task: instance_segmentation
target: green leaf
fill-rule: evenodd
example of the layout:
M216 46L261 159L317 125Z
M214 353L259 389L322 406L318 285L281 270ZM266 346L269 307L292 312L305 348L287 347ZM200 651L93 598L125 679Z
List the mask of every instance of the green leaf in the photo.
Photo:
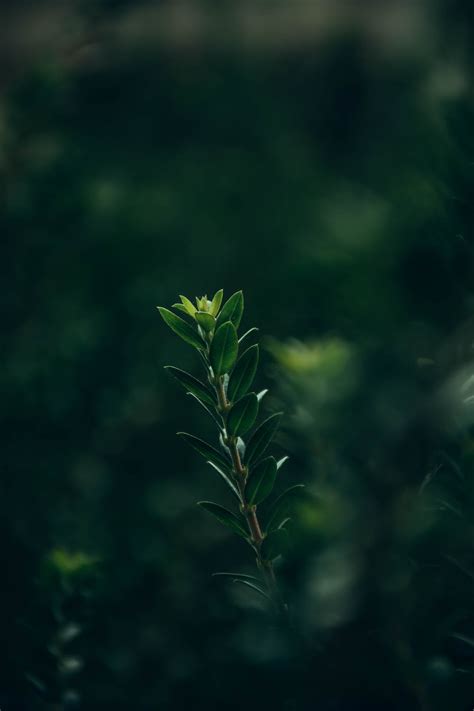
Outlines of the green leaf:
M187 309L180 303L176 303L172 305L172 308L174 308L186 314L187 315L189 315Z
M242 501L240 494L236 486L229 475L223 470L218 466L211 461L208 460L208 462L219 474L232 491L236 496L240 503Z
M197 401L202 408L207 412L217 425L221 429L223 426L222 418L219 413L214 410L216 409L210 407L206 404L198 397L192 392L188 392L187 395L190 396Z
M219 376L231 370L236 360L238 352L238 342L236 329L230 321L227 321L216 330L210 348L210 362L215 375Z
M261 555L264 560L271 561L285 553L289 545L289 535L285 528L279 528L269 533L264 540L261 547Z
M228 399L233 402L239 400L248 390L252 384L257 368L259 357L259 348L257 344L247 349L238 360L230 378L227 390Z
M223 524L248 541L248 533L241 522L237 517L237 516L227 509L213 502L205 501L201 501L197 504L210 513Z
M290 487L278 496L272 504L268 512L266 530L271 531L278 528L281 523L282 519L286 517L292 504L302 492L304 488L304 484L297 484Z
M165 366L165 368L183 387L187 391L199 398L202 402L215 407L217 403L213 393L207 388L205 384L200 381L190 374L173 366Z
M265 451L272 439L278 426L282 413L276 413L265 420L261 424L255 431L247 444L246 457L247 464L258 461Z
M248 587L252 589L257 592L265 598L272 602L273 601L269 594L258 585L249 580L240 578L237 578L232 581L235 583L239 583Z
M288 456L284 456L279 460L277 462L277 470L279 470L286 462L289 458Z
M213 447L204 441L190 434L183 432L176 433L181 437L191 446L197 451L208 461L217 466L227 473L230 469L230 463Z
M195 318L200 327L207 333L211 332L215 327L216 322L214 317L209 313L200 311L196 311Z
M197 309L196 308L190 300L186 297L180 294L180 298L184 307L186 311L189 315L194 317L195 314Z
M244 306L243 291L238 291L231 296L224 305L217 319L217 326L219 326L227 321L231 321L236 329L239 327L243 312Z
M164 321L171 329L173 331L185 341L198 349L205 349L205 345L199 334L195 331L193 327L175 314L164 307L157 307Z
M277 465L274 457L268 457L260 462L251 473L246 486L246 492L249 503L253 505L259 504L269 496L273 489L275 483L277 472Z
M252 575L244 574L240 573L222 572L212 573L212 577L216 577L221 576L230 577L234 579L243 579L256 582L254 583L261 583L260 579Z
M256 332L257 332L260 330L256 327L252 327L243 334L239 339L239 344L243 342L244 339L248 337L251 333Z
M248 431L253 425L257 417L259 404L255 393L249 393L236 402L228 413L227 422L227 430L231 436L241 435Z
M223 296L223 289L219 289L216 293L213 298L209 310L210 314L216 317L219 311L222 302Z
M257 397L259 401L260 402L267 393L268 391L268 389L265 389L257 393Z

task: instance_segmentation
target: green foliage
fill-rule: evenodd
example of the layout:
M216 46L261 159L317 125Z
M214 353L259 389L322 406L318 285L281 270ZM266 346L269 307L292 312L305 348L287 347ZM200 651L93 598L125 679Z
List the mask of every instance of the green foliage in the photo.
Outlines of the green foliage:
M262 585L237 576L236 580L260 593L278 609L283 609L281 599L275 587L272 562L277 545L283 534L279 531L263 535L257 516L257 506L272 494L278 470L287 458L278 461L272 456L260 461L276 431L282 413L270 416L254 431L247 444L241 438L254 427L259 411L259 403L266 391L256 394L247 392L255 377L259 355L258 344L248 348L238 360L239 342L237 331L243 312L243 295L239 290L219 310L224 292L220 289L210 303L206 297L196 298L197 311L192 313L190 300L181 295L181 300L205 335L206 345L202 357L207 379L214 389L214 395L210 396L208 388L194 377L172 366L167 366L168 370L211 415L217 425L220 444L228 458L221 455L215 448L193 435L178 433L214 467L239 501L239 514L237 515L218 504L206 501L199 504L221 522L248 542L257 554L257 565L264 573ZM281 501L271 520L276 520L282 507ZM182 337L182 331L177 331L174 322L164 319ZM167 315L169 311L159 308Z

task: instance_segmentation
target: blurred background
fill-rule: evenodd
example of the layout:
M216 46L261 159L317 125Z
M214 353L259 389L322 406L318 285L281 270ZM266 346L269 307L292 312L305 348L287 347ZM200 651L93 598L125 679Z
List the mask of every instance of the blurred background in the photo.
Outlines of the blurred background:
M57 709L282 709L290 711L469 710L474 704L474 476L473 11L471 0L291 0L154 0L17 0L0 5L0 144L2 276L2 454L0 544L2 554L0 704L2 711ZM199 360L162 323L155 307L224 287L227 296L242 287L247 302L243 326L259 326L263 355L257 385L271 389L264 408L286 412L277 445L291 460L281 472L281 488L303 480L307 487L292 520L292 549L278 570L293 616L293 630L281 630L253 595L210 575L219 570L253 571L250 550L194 506L197 499L225 500L226 494L206 464L174 436L177 429L212 438L212 428L162 369L170 363L198 374Z

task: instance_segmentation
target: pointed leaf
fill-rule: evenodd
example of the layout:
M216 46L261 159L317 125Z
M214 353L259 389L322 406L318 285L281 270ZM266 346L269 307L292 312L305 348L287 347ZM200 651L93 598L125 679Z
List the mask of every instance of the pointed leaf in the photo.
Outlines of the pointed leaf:
M282 413L276 413L265 420L261 424L255 431L247 444L246 459L247 464L250 464L259 460L265 451L272 439L278 426Z
M260 402L267 393L268 391L268 389L265 389L257 393L257 397L259 401Z
M188 392L187 395L190 396L197 401L202 408L207 412L217 425L219 428L223 427L223 423L221 417L215 410L215 409L210 407L192 392Z
M232 402L239 400L248 390L252 384L257 368L259 357L259 349L258 345L254 345L246 350L239 359L230 377L227 392L228 399Z
M248 533L241 522L237 517L237 516L227 509L213 502L201 501L197 504L210 513L223 524L242 537L247 540L248 538Z
M195 318L197 322L206 333L211 332L215 327L216 322L214 317L209 313L201 311L196 311Z
M219 474L235 495L241 503L241 497L236 485L234 483L229 475L225 471L211 461L209 459L208 462Z
M196 308L188 298L180 294L180 298L185 309L190 316L194 316L196 312Z
M260 330L256 327L252 327L243 334L239 339L239 344L243 342L250 334L254 332L258 332Z
M199 349L205 349L205 345L199 334L195 331L193 327L175 314L164 307L157 307L165 323L179 336L184 340L193 346Z
M251 473L246 486L246 491L248 502L253 505L259 504L269 496L273 489L275 483L277 472L277 465L274 457L268 457L260 462Z
M210 353L210 361L215 375L219 376L231 370L237 357L238 351L238 342L236 330L233 324L228 320L216 330L211 344Z
M217 326L219 326L227 321L231 321L236 329L239 327L243 312L244 306L243 294L242 291L238 291L231 296L224 305L217 319Z
M267 519L268 520L266 528L269 531L276 529L280 525L283 518L285 518L292 504L304 488L304 484L297 484L290 487L277 497L271 506L268 512Z
M204 402L208 405L215 406L216 402L212 392L207 388L205 384L200 381L190 374L173 366L165 366L165 369L182 385L184 389L196 396L203 402Z
M273 601L269 594L259 586L255 584L249 580L239 578L235 578L232 582L242 584L254 590L267 599L272 602Z
M186 314L187 315L189 315L187 309L180 303L176 303L172 305L172 307Z
M240 573L222 572L212 573L212 577L216 577L221 576L230 577L234 579L239 579L237 578L253 581L257 583L261 583L260 579L252 575L244 574Z
M286 462L289 458L288 456L284 456L279 460L277 462L277 470L279 470Z
M227 431L233 436L245 434L253 425L257 417L259 404L255 393L249 393L236 402L228 413L227 422Z
M209 310L210 314L216 317L219 311L222 302L223 296L223 289L221 289L217 291L212 300L211 305Z
M230 469L230 462L225 459L216 449L204 441L190 434L182 432L176 433L181 437L205 458L205 459L214 464L227 473Z
M261 554L264 560L271 561L285 553L289 545L289 535L285 528L279 528L269 533L264 540L261 547Z

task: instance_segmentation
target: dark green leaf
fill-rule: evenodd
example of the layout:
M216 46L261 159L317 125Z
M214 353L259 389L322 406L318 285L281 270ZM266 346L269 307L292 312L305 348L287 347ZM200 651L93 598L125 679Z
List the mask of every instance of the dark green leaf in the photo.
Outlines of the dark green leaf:
M215 317L217 317L222 301L223 297L223 290L221 289L217 291L212 300L211 305L209 310L211 314Z
M203 409L207 412L217 425L220 428L224 427L221 416L216 412L215 408L209 406L193 393L188 391L187 395L190 396L198 402Z
M292 504L301 493L304 488L304 484L297 484L290 487L277 497L277 498L273 503L268 512L266 529L269 531L276 529L280 525L282 520L288 513Z
M267 599L273 602L273 601L269 594L263 589L258 585L255 584L249 580L239 578L235 578L233 582L235 583L239 583L248 587L254 590Z
M173 366L165 366L165 368L183 387L187 391L193 394L208 405L212 406L216 406L216 400L212 392L207 388L205 384L200 381L190 374Z
M258 504L268 497L273 489L275 483L277 472L277 465L274 457L268 457L260 462L252 471L246 486L246 492L249 504Z
M243 434L249 430L253 425L257 416L259 403L255 393L249 393L236 402L228 413L227 422L227 427L229 434L234 436Z
M276 413L265 420L261 424L255 431L247 444L246 457L247 464L258 461L261 457L275 434L282 413Z
M231 370L236 360L238 352L238 342L236 330L233 324L228 320L215 331L210 350L210 361L215 375L219 376Z
M200 311L196 311L195 318L197 322L206 333L211 332L215 327L215 318L209 313Z
M212 573L213 577L223 576L228 577L235 579L243 579L256 582L254 583L261 583L260 579L252 575L244 574L240 573L222 572Z
M205 349L205 344L199 335L192 326L183 320L174 313L163 307L157 307L164 321L177 335L190 344L199 349Z
M279 528L269 533L264 540L261 547L261 555L264 560L271 561L285 553L289 545L289 536L287 531L283 528Z
M211 461L208 459L208 463L216 470L238 499L241 503L241 497L237 487L232 480L230 474L228 474L222 469Z
M243 334L239 339L239 344L243 342L250 334L254 332L258 332L260 330L256 327L252 327Z
M227 321L231 321L236 329L239 327L243 312L244 306L244 300L242 290L233 294L225 303L217 319L217 326L219 326Z
M213 502L202 501L197 504L210 513L223 524L245 539L248 540L248 533L241 522L237 517L237 516L227 509Z
M208 461L214 464L227 473L230 468L230 463L213 447L204 441L190 434L181 432L176 433L181 437L197 451Z
M246 350L239 359L230 377L227 392L228 399L232 402L239 400L248 390L252 384L257 368L259 357L259 349L258 345L254 345Z

